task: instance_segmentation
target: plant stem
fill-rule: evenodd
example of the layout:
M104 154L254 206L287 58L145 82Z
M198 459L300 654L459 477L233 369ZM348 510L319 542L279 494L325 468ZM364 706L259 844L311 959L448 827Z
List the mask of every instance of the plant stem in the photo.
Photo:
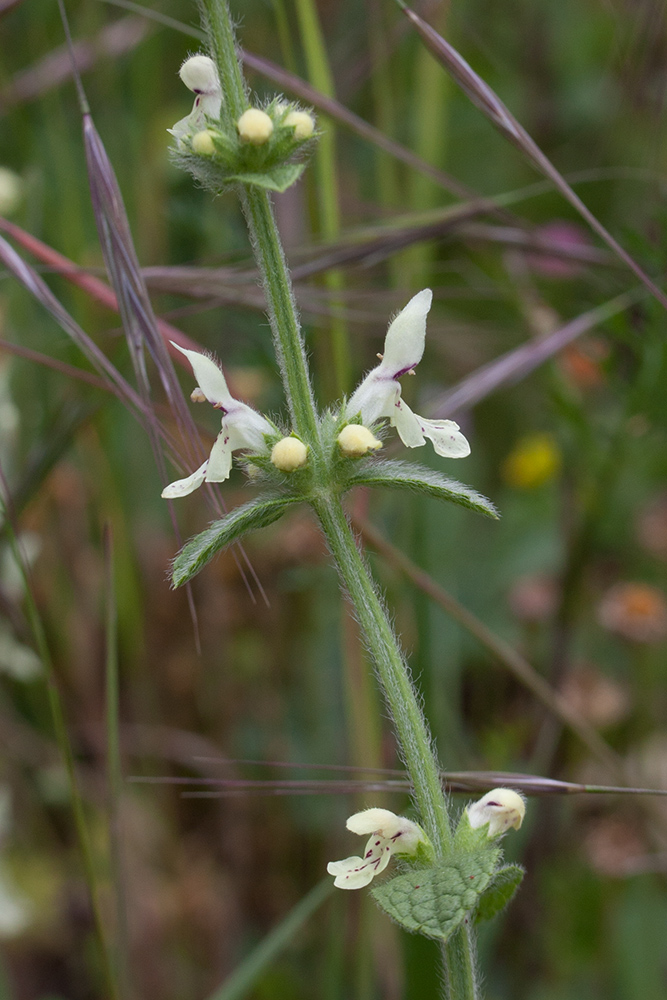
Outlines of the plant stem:
M240 196L253 247L263 278L272 332L294 429L319 454L317 418L303 342L290 279L269 195L251 185L240 185ZM230 11L226 0L202 0L202 8L213 55L216 60L223 93L222 114L228 125L232 127L248 106L247 89L242 75Z
M309 371L289 274L268 193L251 186L241 186L241 199L268 302L270 320L294 429L310 446L315 487L309 499L318 517L341 578L372 655L396 729L400 749L410 775L422 822L438 857L445 857L453 848L453 836L431 737L414 691L408 669L381 598L364 561L324 459L318 431L318 418L312 393ZM225 117L234 122L247 105L246 89L241 73L227 0L202 0L225 98L223 105ZM459 930L443 948L447 1000L476 1000L473 951L467 926Z
M243 191L242 202L253 246L261 273L269 307L269 317L294 429L309 445L317 447L318 437L316 413L303 342L290 279L269 196L266 192L249 186Z
M475 970L475 949L470 925L467 921L455 931L442 949L445 975L444 980L445 989L444 994L445 1000L479 1000L479 995Z
M439 774L439 767L432 750L430 736L409 677L408 668L389 623L385 609L364 562L338 497L322 490L322 495L313 499L313 506L320 520L331 551L373 657L395 725L402 751L414 788L414 792L424 825L438 855L444 856L451 848L452 836Z
M386 611L361 554L339 498L326 490L311 501L318 516L344 586L362 628L376 667L395 726L402 754L413 784L414 794L424 827L439 857L445 857L452 849L453 837L439 774L439 765L433 749L430 735L411 682L408 668L388 619ZM478 1000L473 943L470 928L467 924L456 931L442 949L446 1000Z

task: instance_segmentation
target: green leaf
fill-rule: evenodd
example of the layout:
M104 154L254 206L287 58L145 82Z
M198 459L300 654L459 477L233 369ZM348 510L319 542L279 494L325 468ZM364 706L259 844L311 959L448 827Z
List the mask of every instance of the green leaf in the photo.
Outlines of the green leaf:
M434 867L416 868L407 873L396 876L372 890L372 895L383 910L406 930L445 942L476 906L481 895L491 882L499 857L499 849L486 849L481 851L453 855L444 863Z
M236 174L227 178L228 182L237 182L279 192L283 192L298 180L305 168L305 163L289 163L280 165L261 172L249 172Z
M509 865L499 869L494 876L488 888L480 897L475 915L475 923L490 919L502 910L509 902L516 892L524 876L524 869L517 865Z
M214 522L204 531L187 542L174 561L172 575L172 583L174 587L180 586L195 576L215 554L239 539L249 531L266 526L278 520L290 505L298 501L299 497L263 495L235 509L219 520Z
M430 496L437 499L452 502L496 519L500 516L490 501L474 490L436 471L412 463L387 460L376 460L368 463L353 472L346 481L345 489L358 485L371 486L382 486L392 488L403 488Z

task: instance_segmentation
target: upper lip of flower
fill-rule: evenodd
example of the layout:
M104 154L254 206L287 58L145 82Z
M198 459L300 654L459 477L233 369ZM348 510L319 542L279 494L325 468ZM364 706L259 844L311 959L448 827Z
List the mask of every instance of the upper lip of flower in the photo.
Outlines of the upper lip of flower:
M423 357L426 331L426 319L432 303L432 291L425 289L415 295L389 325L381 362L367 374L347 402L344 413L348 420L360 414L363 423L369 425L381 418L388 418L397 431L404 444L409 447L421 447L428 437L437 453L445 457L460 458L470 454L469 444L454 421L426 419L414 413L401 397L401 386L398 379L414 369Z
M229 391L223 372L213 360L205 354L185 349L172 342L190 361L199 387L208 401L223 414L221 430L214 443L208 459L191 475L168 485L162 492L162 496L168 498L187 495L205 482L221 482L228 478L231 471L232 451L244 449L259 451L265 446L264 435L273 433L274 429L267 419L243 402L234 398Z

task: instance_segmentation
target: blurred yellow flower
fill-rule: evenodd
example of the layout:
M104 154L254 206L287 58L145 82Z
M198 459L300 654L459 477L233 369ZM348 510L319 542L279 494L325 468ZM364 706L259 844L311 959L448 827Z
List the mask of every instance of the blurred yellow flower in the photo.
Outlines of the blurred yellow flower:
M502 475L507 484L518 489L532 489L540 486L557 476L561 465L561 454L554 439L550 434L540 433L521 438L502 464Z

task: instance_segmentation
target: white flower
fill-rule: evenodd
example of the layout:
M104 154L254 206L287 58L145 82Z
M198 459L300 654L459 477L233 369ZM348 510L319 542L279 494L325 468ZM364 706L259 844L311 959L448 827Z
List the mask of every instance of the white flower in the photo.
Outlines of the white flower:
M525 801L522 795L512 789L502 788L497 788L484 795L481 799L467 807L467 813L470 826L474 829L482 827L488 823L488 837L493 838L504 833L511 827L519 830L525 815Z
M201 393L215 408L223 411L222 426L207 460L191 476L168 485L162 492L162 498L173 498L188 495L205 482L222 482L228 478L231 472L233 451L245 449L255 452L266 451L265 434L274 434L275 430L268 420L244 403L233 398L228 389L224 375L216 363L206 355L185 349L173 343L190 361Z
M327 864L328 873L335 876L334 885L339 888L348 889L362 888L370 883L374 877L385 869L392 854L414 855L420 843L427 844L426 836L419 825L404 817L399 816L388 810L377 808L371 808L355 814L347 820L347 828L352 832L361 835L372 834L366 845L363 858L355 856Z
M207 128L207 116L215 120L219 119L222 100L222 94L217 69L213 61L207 56L199 54L185 60L180 69L179 74L183 82L196 96L191 113L176 123L172 129L168 130L178 141L187 135L195 134Z
M390 324L386 337L381 363L366 375L347 403L345 415L349 420L360 414L364 425L370 425L381 418L388 418L407 447L423 447L426 437L431 441L436 453L444 457L461 458L470 454L470 446L456 423L450 420L430 420L415 414L401 398L401 387L398 378L412 372L423 356L426 330L426 317L432 304L432 291L426 288L415 295Z

